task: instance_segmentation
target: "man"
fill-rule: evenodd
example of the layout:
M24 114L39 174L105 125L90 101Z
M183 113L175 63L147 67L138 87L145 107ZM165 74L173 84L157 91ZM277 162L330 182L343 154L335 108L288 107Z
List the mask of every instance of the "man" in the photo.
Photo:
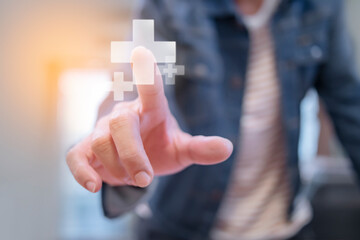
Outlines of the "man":
M302 194L299 175L297 151L299 136L300 103L308 89L315 87L325 104L340 139L348 153L356 172L360 174L360 86L349 38L344 22L342 1L332 0L224 0L202 1L147 0L141 13L142 18L155 20L156 35L159 39L176 40L178 49L178 63L186 66L186 76L177 79L175 87L167 88L165 98L161 76L157 76L154 86L139 85L137 100L119 103L112 108L104 106L99 120L92 134L77 145L68 153L67 162L76 180L91 192L99 191L103 183L103 202L105 214L109 217L115 217L134 208L150 190L154 189L149 202L150 206L139 225L138 239L211 239L215 240L238 239L302 239L304 230L311 219L311 210L306 199ZM133 51L132 60L141 67L154 60L152 53L140 46ZM133 72L136 79L148 78L142 70ZM154 176L161 176L157 184L150 185Z

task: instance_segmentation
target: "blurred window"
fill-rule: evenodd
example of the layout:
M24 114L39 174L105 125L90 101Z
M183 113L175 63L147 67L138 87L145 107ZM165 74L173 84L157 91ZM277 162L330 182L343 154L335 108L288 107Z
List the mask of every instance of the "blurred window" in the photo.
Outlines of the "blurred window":
M106 70L92 70L72 69L64 72L59 79L59 86L60 96L58 108L59 112L58 116L60 139L62 139L61 145L64 153L71 146L90 133L93 128L97 118L97 111L100 104L107 94L106 89L111 81L111 73ZM60 175L60 189L62 194L61 205L61 214L59 234L62 239L110 239L114 238L119 239L128 239L126 236L128 227L127 226L129 217L121 218L114 220L109 220L104 217L102 211L100 193L94 194L90 193L85 190L74 180L65 163L61 160Z

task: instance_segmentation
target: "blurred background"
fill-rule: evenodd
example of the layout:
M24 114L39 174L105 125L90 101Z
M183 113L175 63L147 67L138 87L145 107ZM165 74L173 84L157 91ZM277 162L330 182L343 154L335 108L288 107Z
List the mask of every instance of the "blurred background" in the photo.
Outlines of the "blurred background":
M103 218L99 194L91 194L82 189L71 176L65 165L65 153L68 148L89 133L95 121L97 108L103 98L107 95L106 91L99 91L102 82L110 81L113 70L116 66L110 63L110 41L125 39L130 31L132 15L139 5L139 1L113 0L18 0L8 1L0 0L0 152L1 156L0 167L0 239L131 239L128 229L131 224L131 214L119 219L111 221ZM360 239L358 227L360 223L360 197L346 159L333 133L331 125L318 102L315 91L310 93L303 103L303 126L299 153L302 161L302 176L308 187L308 193L313 202L315 214L315 228L326 240L330 234L341 239ZM360 46L359 10L360 4L359 0L347 0L348 22L356 46ZM360 59L360 49L356 48L358 59Z

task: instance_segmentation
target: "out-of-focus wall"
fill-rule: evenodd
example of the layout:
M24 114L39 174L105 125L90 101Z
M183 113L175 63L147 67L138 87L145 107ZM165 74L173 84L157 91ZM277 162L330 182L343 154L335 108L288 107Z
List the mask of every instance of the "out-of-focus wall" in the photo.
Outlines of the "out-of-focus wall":
M352 36L354 41L355 49L355 50L357 54L357 62L359 67L359 71L357 72L360 72L360 30L359 26L360 20L360 13L359 15L360 7L360 1L358 0L346 0L347 4L347 13L348 11L347 19L348 25Z
M110 41L124 39L124 34L128 29L132 6L135 1L119 0L18 0L10 1L0 0L0 158L0 239L31 239L42 240L57 239L60 198L58 179L58 160L65 154L59 152L59 142L57 138L56 115L58 85L57 81L60 73L69 68L105 68L110 67Z

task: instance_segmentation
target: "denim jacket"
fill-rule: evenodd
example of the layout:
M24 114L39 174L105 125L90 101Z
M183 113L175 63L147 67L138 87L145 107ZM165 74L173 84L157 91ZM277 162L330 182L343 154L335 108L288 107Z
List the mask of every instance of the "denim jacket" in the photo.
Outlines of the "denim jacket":
M183 130L195 135L217 135L230 139L237 147L245 84L245 80L249 51L249 35L236 8L233 0L146 0L140 18L155 19L156 39L173 41L177 42L177 64L186 65L186 76L177 77L175 86L167 87L166 92L171 109ZM360 174L360 82L354 59L354 53L344 21L343 1L338 0L283 0L271 20L271 30L274 41L277 71L282 94L281 105L287 152L287 165L292 191L292 201L301 189L298 162L298 150L300 123L300 102L310 88L316 88L334 124L336 132L351 160L355 171ZM175 236L179 239L207 239L216 218L217 211L226 191L234 162L237 148L228 160L220 164L212 166L204 166L194 165L177 174L161 177L155 191L150 200L150 206L154 215L148 220L149 230ZM105 214L109 217L115 217L124 211L124 207L116 208L116 201L108 194L112 190L120 202L128 199L123 188L112 188L105 186L103 192L103 203ZM125 209L134 204L134 200L130 200ZM115 206L115 210L108 207L110 201ZM289 217L293 208L293 203L289 208Z

